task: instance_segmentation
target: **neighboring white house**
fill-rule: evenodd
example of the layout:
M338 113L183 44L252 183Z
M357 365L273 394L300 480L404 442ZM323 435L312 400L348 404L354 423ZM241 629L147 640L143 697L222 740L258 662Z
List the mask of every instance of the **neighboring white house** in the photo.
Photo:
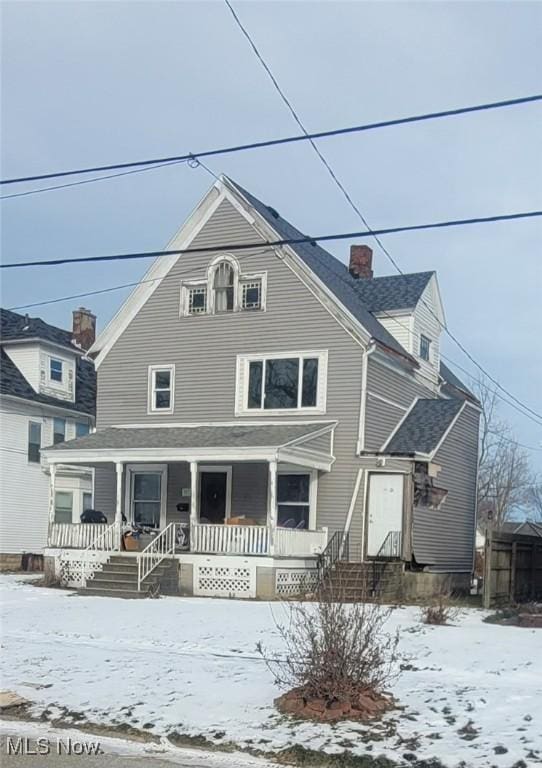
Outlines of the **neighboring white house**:
M2 308L0 317L0 568L18 568L24 553L40 554L47 543L49 516L49 481L47 464L41 456L41 448L87 434L94 427L96 390L94 364L84 355L95 337L95 317L87 310L81 309L74 311L72 332L48 324L38 318L32 318ZM77 523L84 509L92 507L93 478L91 469L71 467L58 469L55 496L55 522Z

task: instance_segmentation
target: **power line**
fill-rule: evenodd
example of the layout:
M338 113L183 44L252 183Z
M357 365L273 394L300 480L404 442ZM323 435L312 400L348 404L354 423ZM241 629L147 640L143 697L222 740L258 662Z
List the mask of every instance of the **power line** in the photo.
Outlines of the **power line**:
M0 200L21 197L61 189L92 183L104 180L111 179L152 170L163 167L189 162L189 160L179 160L155 165L102 176L46 187L0 196Z
M181 249L150 251L99 256L90 256L75 258L68 257L64 258L18 262L12 262L5 264L0 264L0 268L4 269L43 266L55 266L64 264L128 260L186 254L209 253L217 251L236 251L249 250L264 247L275 247L300 244L352 239L368 236L453 227L515 220L538 217L542 216L542 210L533 211L437 222L379 229L369 229L361 231L313 236L304 236L251 243L218 244L210 246Z
M339 179L330 164L319 149L314 140L318 136L310 134L288 98L285 94L246 28L242 23L229 0L224 0L240 30L249 43L258 60L271 80L283 102L313 148L318 157L341 192L350 206L368 230L367 234L373 237L385 255L399 273L404 275L404 272L377 235L390 233L383 230L376 230L372 229L360 209L355 203L344 185ZM471 354L453 333L443 324L432 308L422 297L422 301L439 325L477 368L498 387L521 406L539 418L542 416L521 401L512 393L498 382ZM534 100L539 100L536 96Z
M326 138L363 132L400 125L445 118L466 114L537 102L542 100L542 94L535 94L530 96L498 101L398 118L318 132L291 136L242 144L173 156L88 167L63 171L9 178L0 180L0 185L4 185L91 173L102 172L139 166L154 166L189 160L195 158L209 157L226 154L281 145L309 140Z

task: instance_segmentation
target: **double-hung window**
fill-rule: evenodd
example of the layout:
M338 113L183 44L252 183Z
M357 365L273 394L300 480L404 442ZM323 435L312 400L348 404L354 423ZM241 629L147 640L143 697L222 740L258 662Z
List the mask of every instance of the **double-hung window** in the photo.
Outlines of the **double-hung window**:
M240 356L238 367L239 372L237 406L237 413L304 411L319 413L325 413L327 366L327 354L324 350L319 352L295 353L280 355L248 356Z
M28 462L40 463L41 436L41 424L38 422L29 421L28 438Z
M53 418L53 444L57 445L56 444L64 442L66 438L66 420L61 418Z
M149 366L149 382L148 409L150 413L172 413L174 405L174 377L175 369L174 365L169 365L165 366Z
M57 491L55 494L55 523L72 523L73 503L73 492L69 491Z
M55 358L50 358L49 363L49 375L50 381L55 382L62 383L63 379L63 361Z
M420 349L419 353L421 358L426 361L430 361L430 356L431 342L429 338L421 334L420 337Z
M310 525L310 473L287 473L278 475L277 480L278 525L282 527L302 529L308 529Z

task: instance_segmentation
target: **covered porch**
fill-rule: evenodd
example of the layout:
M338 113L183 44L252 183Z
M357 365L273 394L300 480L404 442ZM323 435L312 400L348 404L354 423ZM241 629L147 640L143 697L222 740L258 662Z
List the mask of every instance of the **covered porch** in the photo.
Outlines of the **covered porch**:
M141 542L138 549L167 555L186 553L198 554L285 557L315 557L325 549L328 538L327 529L318 526L318 479L332 468L333 422L282 424L251 424L115 427L47 449L46 456L50 465L51 489L49 544L50 548L75 548L116 551L123 550L123 536L127 531L140 532ZM95 478L93 508L103 513L108 522L101 524L69 524L56 522L54 505L56 466L61 463L93 467Z

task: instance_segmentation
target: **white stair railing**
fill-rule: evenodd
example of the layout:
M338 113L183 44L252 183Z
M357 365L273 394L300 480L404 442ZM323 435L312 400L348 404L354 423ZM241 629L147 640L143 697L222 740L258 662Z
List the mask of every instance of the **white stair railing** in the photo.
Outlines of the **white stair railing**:
M86 548L78 551L66 551L66 555L59 558L60 572L62 581L73 586L85 587L88 580L93 576L96 571L101 569L108 560L111 553L120 549L120 523L114 522L103 529Z
M176 538L178 523L170 523L163 531L152 540L144 550L137 554L138 562L138 591L140 591L142 583L150 574L162 561L167 556L174 554L176 545Z

